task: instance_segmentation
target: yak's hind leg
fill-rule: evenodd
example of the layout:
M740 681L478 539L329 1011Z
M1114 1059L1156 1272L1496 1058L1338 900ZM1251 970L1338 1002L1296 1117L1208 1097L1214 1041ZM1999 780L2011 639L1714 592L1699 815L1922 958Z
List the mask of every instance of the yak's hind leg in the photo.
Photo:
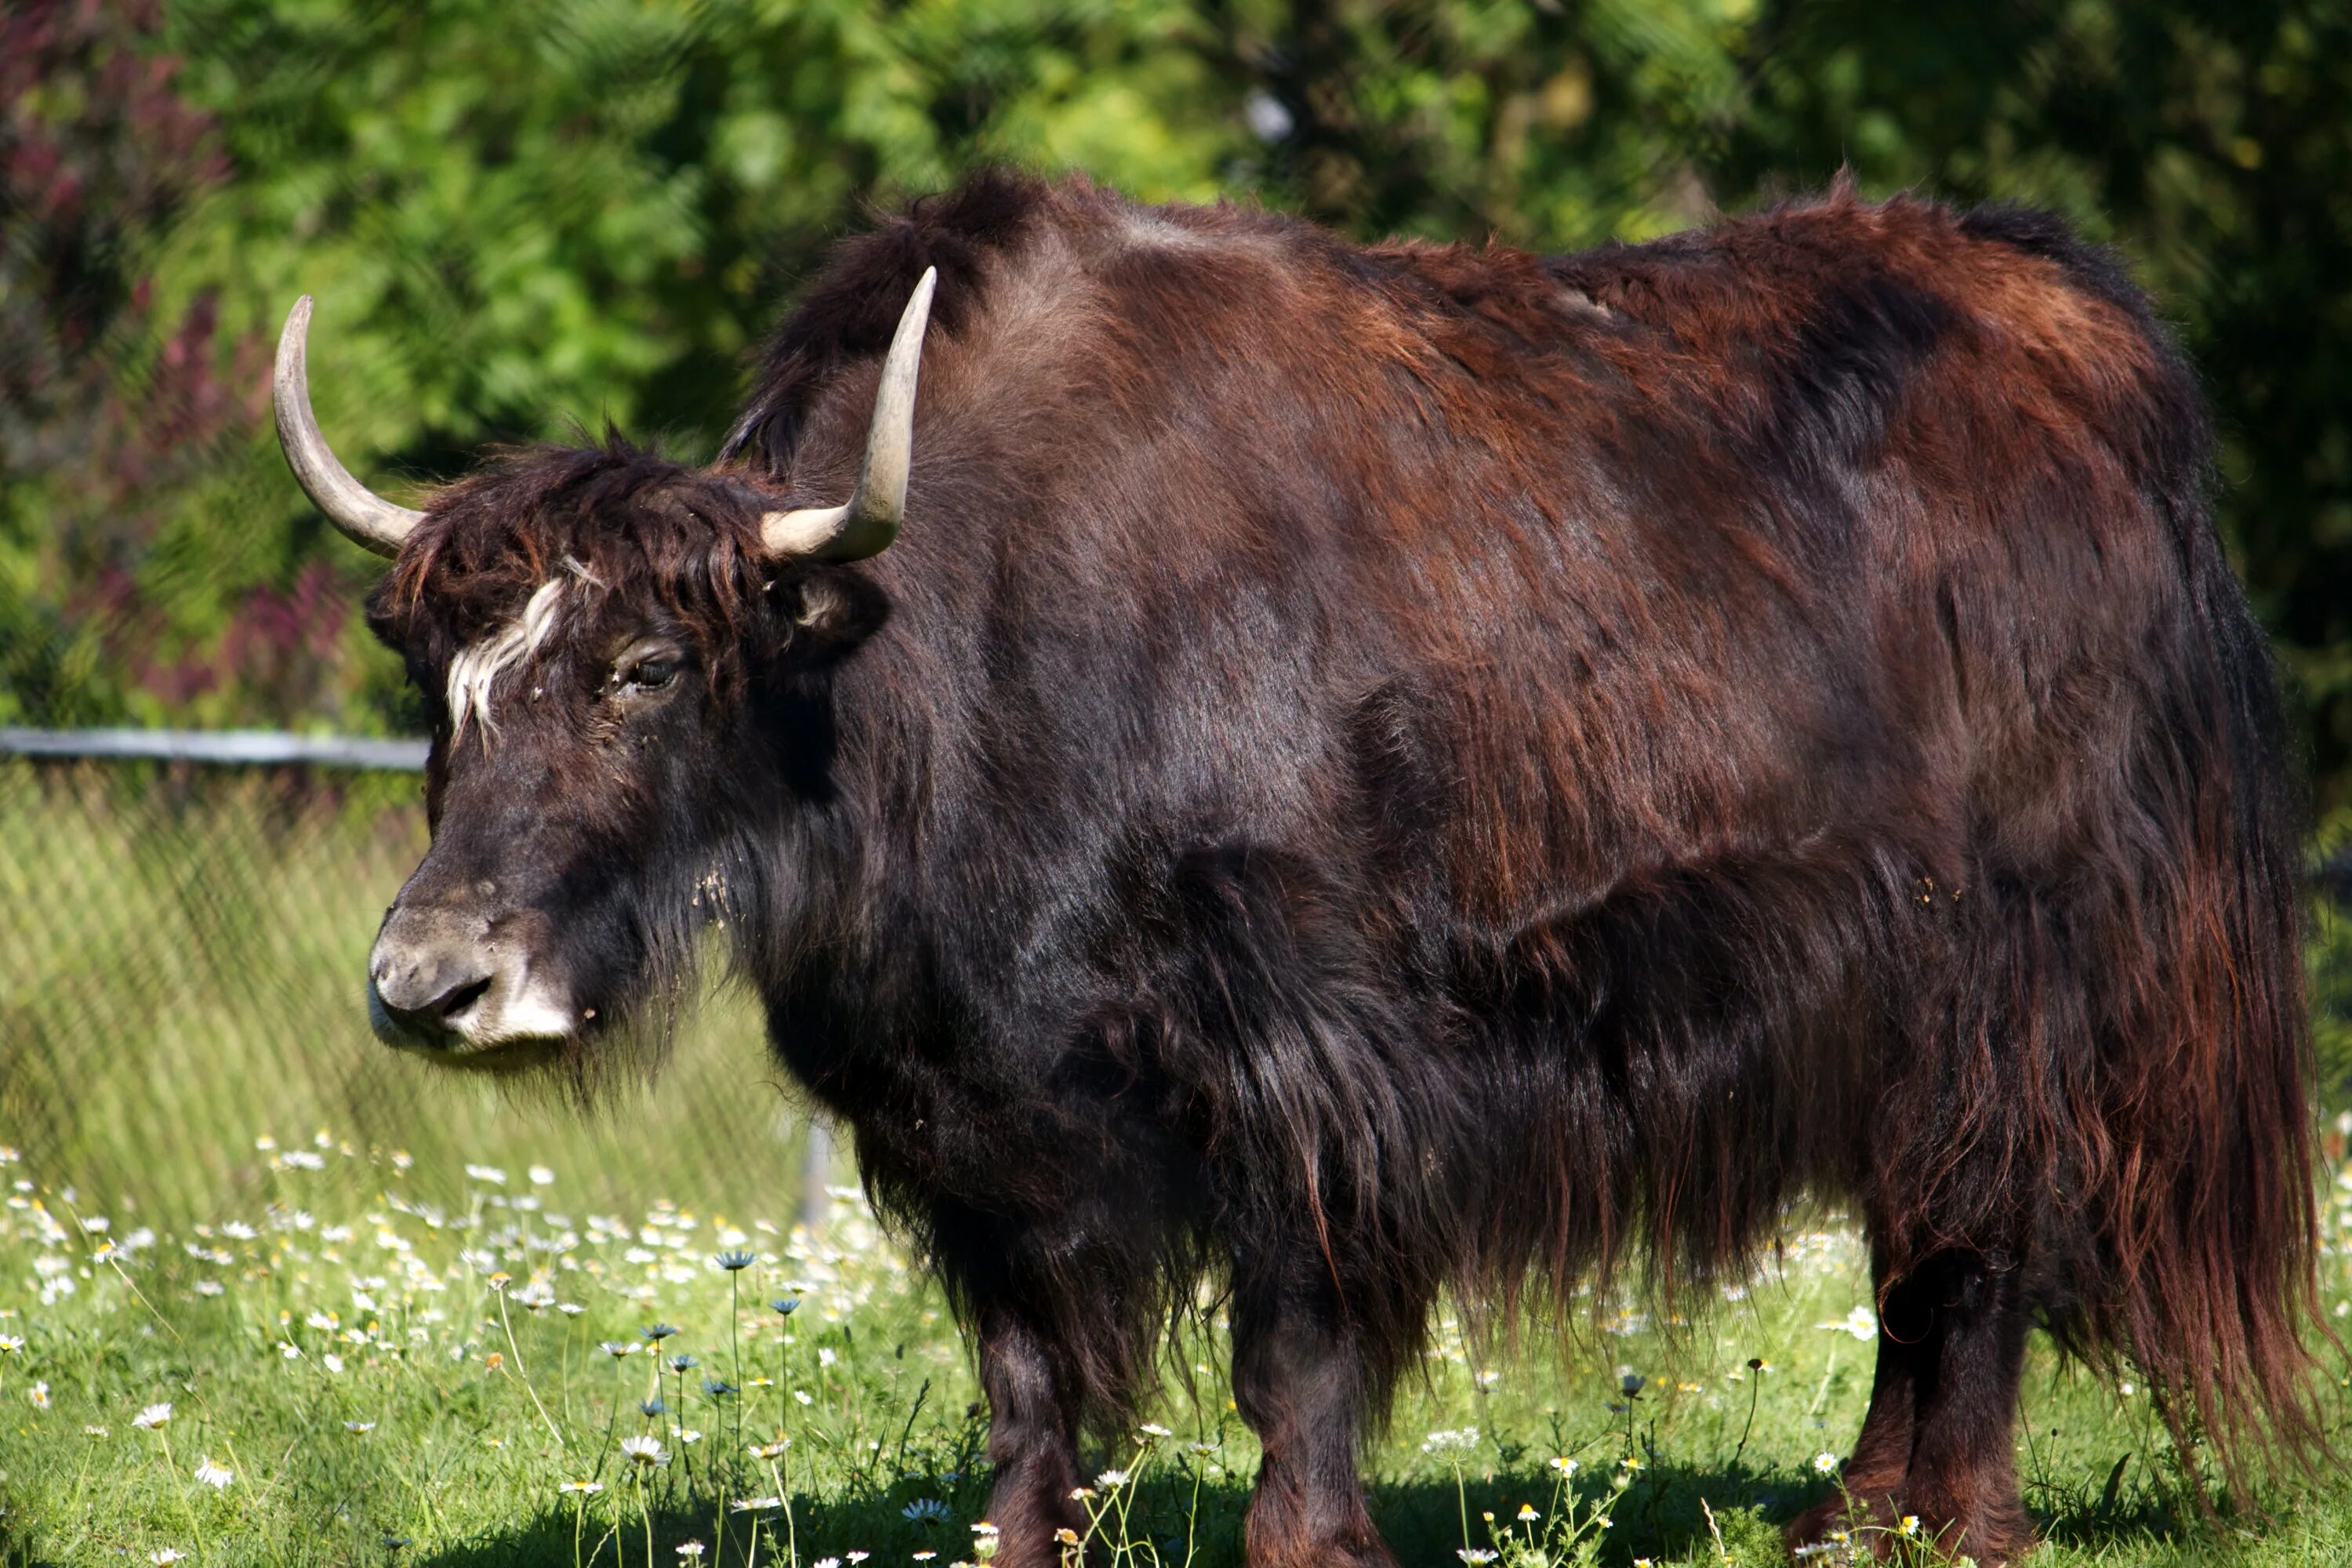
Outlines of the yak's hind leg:
M1967 1556L1986 1566L2009 1562L2031 1548L2034 1539L2021 1500L2014 1461L2014 1433L2028 1318L2019 1259L1948 1250L1924 1261L1890 1287L1883 1279L1878 1353L1871 1403L1853 1456L1841 1475L1841 1493L1801 1516L1787 1531L1791 1548L1824 1542L1833 1531L1870 1526L1893 1530L1906 1515L1917 1517L1919 1535L1953 1558Z
M1357 1450L1364 1411L1376 1394L1360 1328L1341 1304L1328 1259L1312 1246L1297 1250L1267 1249L1237 1258L1232 1323L1234 1390L1237 1408L1260 1439L1264 1458L1245 1525L1245 1556L1250 1568L1397 1568L1370 1518L1357 1466Z
M1863 1521L1901 1517L1893 1510L1894 1500L1901 1491L1916 1434L1916 1392L1929 1348L1925 1336L1899 1335L1889 1327L1898 1318L1908 1320L1917 1315L1906 1284L1886 1294L1877 1344L1875 1371L1869 1406L1853 1454L1840 1472L1840 1493L1801 1516L1788 1530L1791 1547L1814 1542L1846 1526L1849 1500Z
M1936 1347L1936 1359L1915 1383L1916 1429L1911 1458L1899 1498L1902 1512L1915 1515L1945 1550L1988 1565L2004 1563L2031 1550L2034 1538L2021 1496L2014 1458L2024 1346L2030 1322L2021 1268L2012 1258L1999 1267L1975 1255L1948 1254L1924 1266L1927 1292L1910 1308Z

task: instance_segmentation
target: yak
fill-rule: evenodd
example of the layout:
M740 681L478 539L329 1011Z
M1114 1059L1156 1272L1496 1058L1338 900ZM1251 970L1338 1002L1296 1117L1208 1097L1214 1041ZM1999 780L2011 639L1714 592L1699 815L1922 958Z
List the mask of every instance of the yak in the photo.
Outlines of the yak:
M1053 1563L1057 1530L1081 1528L1079 1443L1144 1398L1171 1314L1224 1304L1235 1405L1263 1446L1244 1546L1260 1568L1391 1565L1360 1484L1357 1451L1445 1295L1513 1323L1598 1281L1666 1289L1740 1276L1806 1194L1849 1203L1866 1226L1879 1334L1868 1413L1837 1495L1789 1525L1791 1546L1912 1514L1942 1547L1994 1563L2032 1544L2012 1454L2027 1331L2151 1384L2176 1431L2239 1474L2310 1444L2315 1159L2299 943L2299 793L2266 646L2208 517L2212 438L2195 376L2116 259L2038 211L1829 192L1657 240L1559 256L1415 241L1365 245L1253 206L1142 205L1085 180L985 173L845 240L781 324L716 462L689 468L614 435L507 454L409 510L372 494L333 458L310 410L304 298L280 340L275 406L294 473L332 522L393 563L367 610L430 714L429 843L369 957L369 1008L384 1039L454 1066L579 1075L637 1040L709 941L756 994L782 1066L853 1138L867 1190L937 1269L977 1359L1003 1565Z

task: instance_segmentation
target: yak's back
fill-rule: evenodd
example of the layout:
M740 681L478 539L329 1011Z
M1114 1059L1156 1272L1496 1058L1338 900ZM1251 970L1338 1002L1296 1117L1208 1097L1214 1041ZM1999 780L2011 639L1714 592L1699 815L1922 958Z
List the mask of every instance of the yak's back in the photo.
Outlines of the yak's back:
M2089 731L2145 722L2128 689L2132 658L2183 615L2187 564L2207 533L2198 499L2206 440L2194 384L2120 273L2041 215L1829 195L1654 242L1560 257L1409 242L1356 247L1301 221L1245 207L1140 206L1088 184L987 174L846 244L781 331L730 447L799 493L835 494L854 474L877 360L921 269L940 268L908 530L877 570L919 623L1013 629L1026 668L1127 704L1185 732L1222 723L1345 762L1368 700L1452 753L1426 764L1454 795L1453 852L1498 920L1532 899L1594 896L1635 868L1701 863L1766 843L1862 846L1897 830L1938 859L1971 815L2048 792Z

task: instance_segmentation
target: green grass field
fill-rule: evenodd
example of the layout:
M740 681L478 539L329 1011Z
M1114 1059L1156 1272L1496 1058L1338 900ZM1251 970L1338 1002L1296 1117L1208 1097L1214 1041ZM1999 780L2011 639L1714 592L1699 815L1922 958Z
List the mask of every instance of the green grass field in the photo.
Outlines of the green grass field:
M0 1562L506 1565L706 1563L984 1562L986 1475L969 1362L938 1293L843 1187L815 1231L795 1227L800 1122L740 1005L715 997L659 1079L586 1124L419 1069L367 1041L354 990L369 933L418 847L405 780L297 789L268 777L199 778L0 767ZM1376 1517L1407 1564L1703 1563L1780 1562L1777 1523L1827 1492L1862 1416L1874 1350L1858 1237L1837 1215L1792 1215L1781 1250L1759 1279L1664 1306L1627 1299L1573 1303L1574 1329L1523 1323L1514 1346L1481 1343L1449 1315L1367 1460ZM2053 1563L2337 1563L2352 1559L2352 1481L2274 1482L2250 1512L2207 1517L2143 1390L2067 1370L2036 1346L2018 1458ZM1215 1302L1177 1348L1145 1428L1094 1456L1101 1557L1125 1564L1234 1564L1255 1449L1227 1400ZM2352 1173L2326 1205L2330 1236L2352 1236ZM2346 1254L2324 1259L2329 1305L2352 1298Z
M985 1477L967 1360L934 1289L870 1225L845 1190L818 1235L673 1197L608 1215L577 1205L564 1168L442 1167L291 1130L255 1157L258 1180L207 1220L158 1234L14 1159L0 1233L0 1558L14 1563L163 1561L466 1564L673 1563L696 1542L711 1563L979 1562ZM1453 1563L1465 1544L1512 1563L1779 1562L1775 1523L1830 1489L1818 1456L1843 1453L1859 1421L1873 1350L1856 1237L1835 1222L1791 1232L1776 1267L1741 1291L1717 1293L1687 1325L1622 1310L1564 1341L1528 1329L1514 1356L1470 1342L1450 1319L1370 1460L1377 1516L1408 1563ZM2146 1396L2066 1373L2036 1357L2020 1461L2056 1563L2338 1563L2352 1555L2352 1507L2326 1487L2271 1496L2267 1518L2200 1522ZM1117 1563L1233 1563L1255 1449L1225 1397L1213 1325L1183 1347L1149 1428L1099 1456L1101 1539ZM661 1452L646 1464L627 1445L649 1437Z

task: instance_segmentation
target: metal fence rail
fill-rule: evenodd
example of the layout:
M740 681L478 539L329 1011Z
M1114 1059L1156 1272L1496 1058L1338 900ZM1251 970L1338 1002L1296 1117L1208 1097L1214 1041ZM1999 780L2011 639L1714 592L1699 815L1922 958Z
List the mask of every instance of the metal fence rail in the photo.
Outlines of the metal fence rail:
M411 772L423 770L428 744L424 740L303 735L279 731L247 730L209 731L134 728L107 728L59 731L0 727L0 753L46 758L176 761L221 765L307 765Z
M0 1141L92 1194L131 1193L151 1208L257 1181L255 1140L330 1137L411 1153L418 1164L546 1164L563 1172L574 1203L626 1206L659 1196L708 1212L787 1223L823 1216L831 1152L774 1066L755 1005L721 989L709 994L677 1033L650 1089L622 1089L585 1118L507 1099L462 1075L444 1075L386 1049L368 1033L362 993L365 955L384 907L424 850L420 741L248 731L37 730L0 728Z

